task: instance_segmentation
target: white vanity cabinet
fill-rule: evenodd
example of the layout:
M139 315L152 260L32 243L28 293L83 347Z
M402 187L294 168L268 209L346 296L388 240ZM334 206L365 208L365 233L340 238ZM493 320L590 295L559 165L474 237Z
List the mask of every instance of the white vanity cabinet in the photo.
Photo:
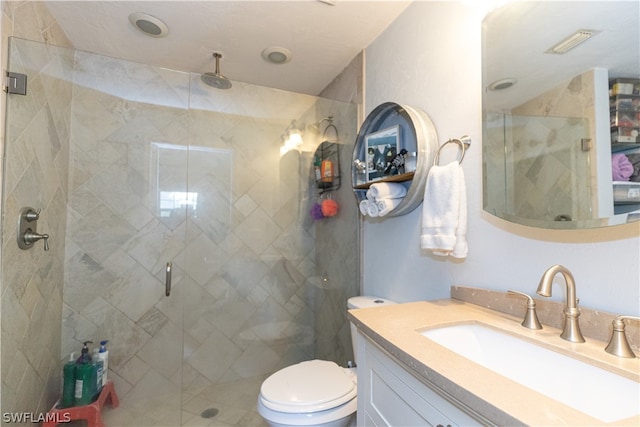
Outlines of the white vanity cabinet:
M357 426L473 426L485 423L470 416L457 405L415 377L394 358L361 333L357 335L357 351L359 355L358 368L358 397Z

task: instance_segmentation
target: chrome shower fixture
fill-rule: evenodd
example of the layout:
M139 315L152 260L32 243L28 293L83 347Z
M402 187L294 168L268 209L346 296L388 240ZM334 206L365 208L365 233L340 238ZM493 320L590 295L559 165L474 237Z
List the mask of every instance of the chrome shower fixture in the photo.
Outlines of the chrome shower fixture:
M213 73L209 72L202 74L201 79L204 83L212 87L219 89L228 89L232 87L231 81L226 77L220 74L220 68L219 64L222 54L214 51L213 56L216 62L215 65L215 72Z

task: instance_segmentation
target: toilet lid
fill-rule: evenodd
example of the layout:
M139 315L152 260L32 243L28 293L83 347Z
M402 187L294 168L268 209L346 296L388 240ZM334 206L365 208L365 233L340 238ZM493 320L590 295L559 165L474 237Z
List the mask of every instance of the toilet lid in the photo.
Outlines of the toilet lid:
M350 376L334 362L319 360L312 360L287 367L275 373L265 380L261 387L261 396L263 404L270 409L283 412L298 413L309 413L333 408L351 400L357 395L356 385Z

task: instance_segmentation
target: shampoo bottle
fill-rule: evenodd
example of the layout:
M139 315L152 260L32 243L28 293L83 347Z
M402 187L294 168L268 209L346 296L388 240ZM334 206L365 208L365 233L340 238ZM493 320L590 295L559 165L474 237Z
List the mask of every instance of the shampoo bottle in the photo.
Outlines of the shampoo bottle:
M94 349L92 360L92 364L95 371L95 375L91 378L95 378L95 382L94 399L97 398L102 390L103 384L103 379L104 365L103 361L99 359L98 354L98 349Z
M76 361L77 365L83 363L86 359L87 363L91 361L91 357L89 354L89 350L87 344L91 344L94 342L90 341L87 341L83 343L83 345L80 356Z
M91 357L87 346L91 341L84 342L80 358L79 356L76 362L76 369L74 399L74 404L79 406L91 404L95 391L96 378L95 377L96 371L94 365L91 364Z
M71 353L69 360L63 367L63 387L62 396L60 404L60 408L68 408L74 406L75 382L75 377L76 363L74 353Z
M100 346L98 354L98 359L102 360L103 364L102 379L102 386L106 385L108 378L107 379L108 365L108 357L109 353L106 347L108 340L100 340Z

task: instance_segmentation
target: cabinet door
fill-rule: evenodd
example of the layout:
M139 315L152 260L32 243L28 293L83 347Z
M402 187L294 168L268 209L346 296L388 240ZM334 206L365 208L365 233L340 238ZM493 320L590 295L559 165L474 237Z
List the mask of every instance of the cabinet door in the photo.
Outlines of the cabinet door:
M437 426L478 425L477 421L413 376L394 360L377 347L373 342L365 339L363 359L358 368L358 385L359 412L358 425L393 426Z

